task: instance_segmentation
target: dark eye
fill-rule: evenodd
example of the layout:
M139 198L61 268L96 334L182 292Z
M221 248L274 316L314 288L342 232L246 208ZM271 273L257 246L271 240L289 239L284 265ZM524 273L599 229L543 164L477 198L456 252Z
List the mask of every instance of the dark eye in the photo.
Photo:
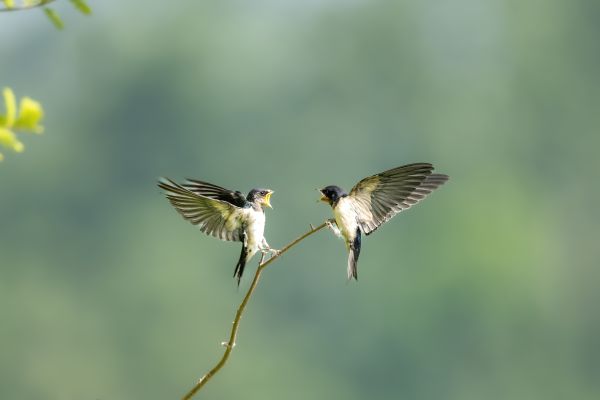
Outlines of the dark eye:
M266 196L267 192L268 191L262 191L259 193L263 196Z

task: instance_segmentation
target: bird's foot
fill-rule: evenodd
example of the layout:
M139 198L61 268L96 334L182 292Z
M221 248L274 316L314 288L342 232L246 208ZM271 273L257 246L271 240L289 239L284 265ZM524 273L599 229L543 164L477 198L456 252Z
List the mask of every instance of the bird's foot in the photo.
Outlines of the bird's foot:
M336 236L341 237L341 233L334 219L329 219L325 221L327 226Z
M232 343L234 344L230 346L229 343L230 342L224 341L222 343L221 341L221 346L229 348L229 347L234 348L236 345L236 343Z
M282 252L280 250L274 249L269 247L267 248L261 249L262 253L266 255L266 254L270 254L272 256L270 257L277 256Z
M281 254L281 250L274 249L270 248L269 250L272 255L272 257L277 256L279 256Z

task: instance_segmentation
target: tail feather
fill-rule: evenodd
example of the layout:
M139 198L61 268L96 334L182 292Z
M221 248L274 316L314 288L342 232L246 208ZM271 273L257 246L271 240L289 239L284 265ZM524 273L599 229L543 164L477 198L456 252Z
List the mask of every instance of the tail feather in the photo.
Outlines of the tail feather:
M357 264L360 253L361 247L361 233L360 228L357 228L356 236L352 242L349 247L348 261L347 274L349 280L353 278L356 280L358 279L357 270Z
M247 260L248 253L247 246L243 245L240 256L234 271L234 277L237 277L237 281L238 285L239 286L244 270Z

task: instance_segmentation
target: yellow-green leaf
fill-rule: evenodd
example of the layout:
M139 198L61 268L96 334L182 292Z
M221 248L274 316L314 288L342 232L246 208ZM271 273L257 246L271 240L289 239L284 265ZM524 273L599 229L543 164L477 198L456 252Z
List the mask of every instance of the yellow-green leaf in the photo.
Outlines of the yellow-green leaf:
M45 4L50 2L53 0L22 0L21 2L25 8L29 8L41 6L45 5Z
M57 29L62 30L64 26L64 24L62 20L58 14L52 9L45 6L44 11L47 16Z
M24 145L18 140L13 132L8 129L4 128L0 128L0 144L6 147L11 149L16 152L22 152L24 149Z
M3 125L7 128L12 128L15 121L16 115L16 101L15 96L13 92L10 88L3 88L3 95L5 104L6 114L3 118Z
M14 128L18 130L23 130L39 134L43 133L43 127L39 124L44 115L43 109L40 103L28 97L23 97L20 102L19 113L14 125Z
M92 11L91 10L91 9L84 0L71 0L71 3L82 13L86 15L90 15Z
M7 9L15 8L14 7L15 5L14 0L3 0L4 3Z

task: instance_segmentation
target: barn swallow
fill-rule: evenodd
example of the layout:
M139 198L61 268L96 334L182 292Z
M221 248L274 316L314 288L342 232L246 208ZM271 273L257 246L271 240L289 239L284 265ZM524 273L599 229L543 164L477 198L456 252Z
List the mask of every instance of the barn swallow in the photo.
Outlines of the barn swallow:
M320 190L322 196L320 200L329 204L333 208L334 219L328 221L328 225L335 234L344 239L348 252L347 273L348 279L357 279L357 262L360 254L362 234L369 235L398 213L409 208L423 199L435 189L447 181L449 176L441 174L433 174L433 166L428 163L415 163L394 168L363 179L356 184L348 194L340 187L333 185L327 186Z
M167 178L161 178L157 186L164 190L167 198L183 218L195 225L204 233L225 241L239 241L243 244L240 256L234 271L234 275L237 279L239 285L246 263L259 251L277 253L276 249L271 249L264 237L265 217L263 206L271 208L270 198L274 191L267 189L252 189L246 197L239 191L232 191L207 182L190 179L180 185Z

